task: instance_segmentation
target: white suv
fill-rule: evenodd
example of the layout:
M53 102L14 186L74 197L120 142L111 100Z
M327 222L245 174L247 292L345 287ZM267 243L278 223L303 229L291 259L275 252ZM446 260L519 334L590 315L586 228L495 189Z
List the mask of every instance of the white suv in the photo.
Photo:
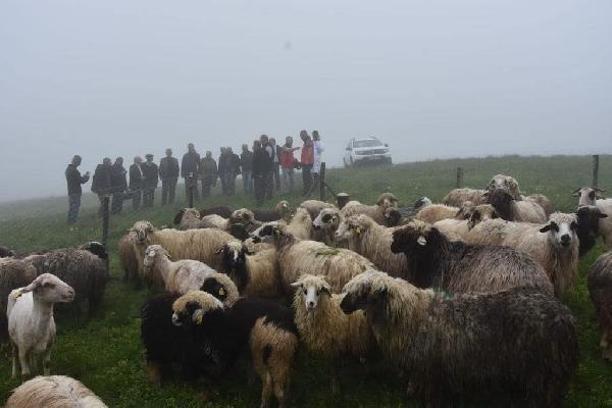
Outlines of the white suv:
M367 138L352 138L347 145L343 160L345 167L350 167L368 163L377 163L392 164L392 160L388 145L384 144L374 137L369 137Z

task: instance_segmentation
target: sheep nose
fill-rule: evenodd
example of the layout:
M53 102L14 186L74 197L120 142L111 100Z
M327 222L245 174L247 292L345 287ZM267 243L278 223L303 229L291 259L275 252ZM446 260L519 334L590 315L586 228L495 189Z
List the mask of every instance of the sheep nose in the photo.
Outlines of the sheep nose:
M314 308L314 302L312 301L308 301L307 304L308 308L310 309Z
M569 242L571 238L570 238L569 234L565 234L561 236L561 241L564 242Z

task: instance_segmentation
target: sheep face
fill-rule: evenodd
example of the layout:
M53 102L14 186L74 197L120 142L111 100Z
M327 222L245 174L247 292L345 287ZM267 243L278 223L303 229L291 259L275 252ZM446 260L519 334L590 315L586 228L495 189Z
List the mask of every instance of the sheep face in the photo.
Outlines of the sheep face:
M290 207L289 202L285 200L280 200L275 207L275 211L277 211L281 218L282 219L288 222L293 216L294 214L294 210Z
M494 208L488 204L480 205L473 208L469 217L467 225L469 230L473 228L479 223L486 220L499 218Z
M406 226L393 232L393 239L390 250L394 253L404 253L408 257L417 256L437 251L444 237L438 230L423 222L415 221Z
M393 207L397 207L399 202L397 198L391 193L385 193L381 194L376 203L379 206L385 208Z
M272 242L276 231L280 230L279 229L279 224L276 222L271 222L263 225L251 233L251 237L255 243L265 242L270 243Z
M432 204L432 200L425 196L423 196L415 201L413 206L415 211L430 205Z
M343 292L345 294L340 304L342 311L346 314L350 314L358 310L372 309L383 304L386 302L388 291L384 283L385 279L391 279L385 273L376 271L367 271L355 277L345 285Z
M291 284L292 287L296 289L295 297L301 299L304 303L306 310L311 313L316 309L322 296L331 296L331 287L323 278L311 275L304 275L298 281Z
M599 220L609 216L601 211L597 206L581 206L576 210L576 215L579 228L587 233L597 235L599 231Z
M402 216L399 210L395 207L389 207L385 209L384 214L385 222L385 226L390 227L396 226L400 224Z
M576 232L578 228L577 220L575 215L563 214L556 213L551 215L549 222L545 226L540 229L540 232L549 234L548 239L552 242L555 247L562 248L569 248L573 242L577 240Z
M206 279L203 283L201 287L201 291L205 292L213 296L217 299L223 302L228 298L229 292L222 283L213 277L211 277Z
M518 183L513 177L501 174L497 174L490 181L487 187L487 191L492 191L498 189L508 192L512 197L516 198L520 196L520 193Z
M360 237L367 229L369 225L365 221L363 216L355 215L357 216L351 216L341 222L335 234L335 241L340 242Z
M319 213L312 223L313 226L316 230L335 231L338 229L340 222L340 214L338 209L332 208L323 208Z
M145 255L143 260L143 264L145 271L150 271L154 265L158 257L169 256L168 252L160 245L149 245L145 251Z
M594 187L596 188L587 187L583 187L574 191L572 194L573 197L578 197L579 201L578 206L584 206L595 205L596 200L604 197L600 194L606 191L601 189Z
M130 231L135 233L136 235L137 242L142 245L142 244L146 244L150 235L154 232L154 227L150 222L146 221L137 221L134 225Z
M514 199L511 194L504 190L500 189L494 189L496 190L489 191L484 194L486 201L494 207L497 213L501 218L509 221L513 221L513 207Z
M80 247L81 249L86 250L97 256L101 259L106 259L108 258L108 254L105 247L102 243L95 241L90 241Z
M74 299L75 293L73 288L54 275L49 273L44 273L39 276L26 287L20 289L18 296L24 293L33 292L36 297L46 303L71 303Z
M222 255L222 262L225 267L229 270L234 270L239 269L245 265L246 261L246 255L249 254L247 247L240 242L236 241L226 243L220 250L216 251Z
M179 326L195 324L202 324L205 314L211 311L223 309L223 304L215 297L208 293L200 291L191 291L176 300L172 306L173 313L172 316L172 322L175 326Z
M234 211L229 218L231 224L241 224L247 226L253 225L255 222L255 218L254 214L250 209L243 208Z

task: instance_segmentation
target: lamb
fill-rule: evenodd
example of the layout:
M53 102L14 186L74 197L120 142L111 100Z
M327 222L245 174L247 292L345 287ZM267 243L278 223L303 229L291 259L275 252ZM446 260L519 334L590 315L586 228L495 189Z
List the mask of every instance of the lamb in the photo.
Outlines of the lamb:
M138 256L136 252L136 243L137 237L135 233L130 231L123 236L122 236L118 242L118 252L120 264L124 272L123 277L124 282L138 282L139 278L138 270L139 266L138 261Z
M6 404L5 408L32 408L49 407L47 408L60 407L107 408L107 405L89 389L79 381L67 376L54 375L56 376L38 376L26 382L14 389Z
M75 296L74 289L57 277L49 273L44 273L38 277L27 286L13 290L9 295L7 308L8 328L12 349L12 378L16 378L18 367L17 357L18 358L22 377L29 376L31 372L30 367L31 362L35 366L37 354L43 354L43 371L45 375L49 375L50 371L49 365L51 348L54 342L56 330L53 314L54 303L68 303L73 301Z
M451 242L436 228L420 221L416 220L394 231L391 251L396 254L403 253L412 264L413 278L411 283L420 288L439 288L450 293L497 292L516 287L532 287L552 295L553 288L544 270L530 257L524 253L507 247L470 245L459 241Z
M139 273L143 273L143 267L144 251L147 246L155 244L161 245L173 259L191 259L203 262L218 271L222 271L222 264L221 259L216 252L220 248L226 243L235 239L232 235L224 231L216 229L201 229L182 231L167 229L159 230L155 229L151 223L147 221L137 221L131 229L136 235L136 242L135 246L138 255Z
M350 250L339 248L331 248L322 243L308 240L300 240L288 231L285 226L268 224L256 231L256 238L261 239L267 237L272 237L277 253L277 258L280 266L281 278L281 283L284 293L292 295L293 291L291 284L299 279L302 274L322 275L327 279L334 293L338 293L344 284L356 275L375 266L368 259Z
M361 311L348 315L344 314L339 306L344 295L332 294L330 286L323 277L307 274L301 276L299 280L291 285L296 289L293 301L293 308L295 312L294 320L301 338L310 353L324 356L329 359L333 359L335 367L339 360L348 355L362 359L367 357L374 345L373 335L364 315ZM337 377L334 371L332 378L332 390L336 391L337 385Z
M496 245L510 247L527 254L543 267L554 288L556 296L560 296L575 285L578 271L579 244L577 236L578 225L576 214L553 213L546 224L538 224L507 222L500 220L491 220L478 224L468 236L467 242L483 241Z
M0 258L0 311L7 311L7 302L10 292L15 289L26 286L34 280L37 276L35 268L22 260L13 258ZM3 312L0 316L0 340L5 340L8 338L7 315Z
M488 219L495 219L499 217L492 206L488 204L483 204L470 208L464 215L468 219L443 219L433 224L433 226L446 236L450 241L466 240L466 237L477 224Z
M377 201L376 205L371 206L362 204L357 201L351 201L345 205L341 211L342 216L345 218L352 215L363 214L367 215L378 223L389 227L397 225L399 221L398 217L392 216L396 213L400 214L396 211L398 200L392 193L383 193Z
M501 189L497 189L486 193L485 196L488 203L492 205L499 216L504 219L510 221L540 223L546 222L547 218L545 211L540 205L532 201L526 200L516 201L508 192Z
M108 256L104 248L101 244L93 242L85 244L79 248L68 248L52 250L41 254L36 254L25 257L23 261L35 267L38 275L49 273L55 275L72 287L77 292L74 304L77 308L83 303L87 303L89 314L94 313L98 310L104 295L106 285L110 278L107 263Z
M461 207L465 202L470 201L474 205L484 204L486 203L483 196L486 192L486 190L467 188L458 188L452 190L443 198L442 203L449 206L456 207Z
M336 233L336 241L347 241L349 249L363 256L373 262L379 270L385 271L392 276L410 279L412 275L406 256L394 253L390 250L393 239L393 234L394 228L387 228L377 224L367 215L362 214L348 217L341 223Z
M186 259L180 260L174 262L170 260L168 252L160 245L151 245L146 248L143 262L145 280L150 281L154 286L165 288L166 291L182 295L191 290L200 290L206 278L212 276L216 271L200 261Z
M202 221L202 217L199 210L192 208L183 208L176 214L173 221L174 225L177 225L180 230L185 230L203 228Z
M384 272L370 271L353 278L344 288L345 295L339 307L346 313L364 310L378 344L385 356L410 378L410 388L418 398L435 406L468 405L471 401L486 405L560 406L577 364L578 348L575 320L568 308L556 299L534 288L514 288L503 292L473 295L458 294L450 297L446 294L417 288L401 279L388 277Z
M233 364L240 351L248 346L253 365L262 382L261 407L268 407L273 393L280 408L286 407L291 371L298 345L298 331L293 321L291 311L279 304L261 299L241 298L231 308L225 309L212 295L202 292L191 292L174 301L172 320L175 325L183 327L192 334L199 344L203 344L206 353L216 369L224 370Z
M225 266L225 270L236 285L241 295L250 297L277 298L283 294L280 285L280 275L278 263L276 257L276 251L273 247L254 253L250 252L245 244L237 241L226 243L220 251L223 257L223 261Z
M14 257L16 255L15 251L10 249L7 247L0 245L0 258L10 257Z
M591 267L587 277L587 283L591 299L594 306L602 333L600 344L602 351L602 357L607 360L612 362L612 265L612 251L608 251L600 256Z

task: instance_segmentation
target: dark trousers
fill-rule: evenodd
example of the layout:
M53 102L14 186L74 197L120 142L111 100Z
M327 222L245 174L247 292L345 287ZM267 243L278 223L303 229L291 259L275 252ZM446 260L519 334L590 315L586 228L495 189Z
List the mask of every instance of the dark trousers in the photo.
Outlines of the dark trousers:
M199 196L198 181L197 177L192 177L194 178L184 178L185 182L186 201L189 202L189 199L190 189L192 190L193 196L194 201L199 200Z
M246 193L251 193L253 189L252 171L248 170L243 170L242 173L243 187L243 191Z
M202 180L202 197L203 199L209 197L211 193L211 188L215 185L216 181L216 177L214 180L212 177L204 177Z
M273 175L275 188L277 192L280 192L281 188L280 166L279 163L274 163L273 166Z
M266 177L263 175L256 175L253 177L254 185L254 192L257 206L260 207L262 206L265 198L266 188L266 181L265 183Z
M67 220L68 224L72 224L76 223L78 216L80 208L81 202L81 193L74 193L68 195L69 201L69 207Z
M123 192L114 192L112 195L111 213L114 214L119 214L121 211L123 206L124 194Z
M148 188L143 191L143 208L150 208L154 206L154 199L155 189Z
M162 179L162 192L161 205L165 205L168 203L174 203L175 199L175 194L177 182L177 177L173 177L169 178Z
M269 171L265 174L264 178L265 186L265 195L266 199L272 199L274 190L274 180L273 171Z
M233 172L229 172L222 175L221 180L222 184L223 192L226 195L233 195L235 192L235 182L236 176Z
M311 172L313 166L311 165L302 165L303 190L303 194L306 195L309 193L312 186L313 180Z
M132 200L132 206L133 210L138 210L140 207L142 199L142 191L143 190L139 189L131 192Z

